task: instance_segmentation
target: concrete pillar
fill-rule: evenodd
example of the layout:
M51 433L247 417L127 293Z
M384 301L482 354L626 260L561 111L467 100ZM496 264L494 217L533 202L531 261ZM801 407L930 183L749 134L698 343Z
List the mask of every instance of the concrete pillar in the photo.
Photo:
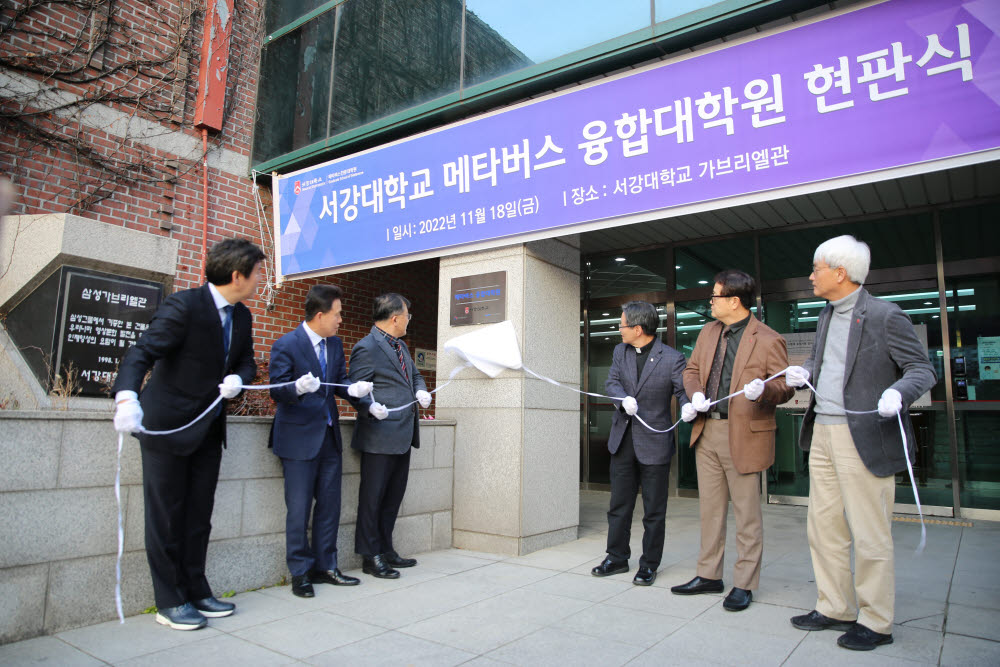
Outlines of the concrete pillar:
M519 371L506 371L495 380L468 368L451 385L436 395L438 418L455 419L453 541L455 547L509 555L520 555L576 539L579 520L580 394L532 378ZM452 278L505 270L507 289L506 318L514 324L524 364L536 372L579 389L580 378L580 313L579 240L573 236L448 257L440 259L437 377L443 380L460 361L442 349L447 340L471 331L471 326L450 327L449 297Z

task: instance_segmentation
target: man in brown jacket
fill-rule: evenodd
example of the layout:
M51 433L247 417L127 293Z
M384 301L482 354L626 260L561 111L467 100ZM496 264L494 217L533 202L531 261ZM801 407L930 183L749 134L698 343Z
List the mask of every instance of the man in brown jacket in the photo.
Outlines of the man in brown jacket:
M758 585L763 549L763 532L759 473L773 464L775 448L775 407L791 398L794 392L781 377L764 384L763 380L788 367L786 343L781 336L755 318L749 310L756 291L753 277L739 270L726 270L715 276L710 314L717 320L703 327L683 376L685 389L692 402L681 410L685 421L694 421L690 445L695 451L698 481L701 528L701 545L696 577L685 584L672 587L672 593L684 595L724 591L722 578L728 504L731 497L737 525L738 556L734 568L735 586L724 600L724 609L737 612L747 608ZM711 402L742 389L743 394L709 407Z

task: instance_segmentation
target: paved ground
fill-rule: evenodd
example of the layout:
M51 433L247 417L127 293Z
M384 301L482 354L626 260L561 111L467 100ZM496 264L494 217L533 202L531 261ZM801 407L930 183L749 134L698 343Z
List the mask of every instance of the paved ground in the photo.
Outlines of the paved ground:
M364 581L354 589L318 585L316 599L295 598L285 586L236 595L237 614L211 621L208 629L192 632L172 631L156 624L149 614L73 630L0 647L0 664L111 665L342 665L700 665L914 665L1000 665L1000 524L979 521L971 528L930 524L926 551L918 558L913 552L919 538L919 524L895 522L897 593L895 643L870 653L853 653L836 647L836 631L804 633L789 625L789 618L814 607L815 593L805 533L805 508L769 506L765 509L765 563L755 603L743 613L722 610L722 595L674 596L668 588L693 576L699 536L696 500L670 499L666 550L658 579L651 589L631 585L632 573L598 580L588 572L603 557L607 493L582 492L580 540L515 559L456 549L419 554L419 566L404 571L401 580L385 582L352 571ZM641 522L633 524L633 552L641 539Z

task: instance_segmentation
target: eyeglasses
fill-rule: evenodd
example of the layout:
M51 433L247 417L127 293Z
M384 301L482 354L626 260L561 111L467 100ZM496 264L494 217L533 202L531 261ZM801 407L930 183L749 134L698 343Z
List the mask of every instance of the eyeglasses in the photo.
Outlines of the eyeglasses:
M631 325L625 324L627 325L618 325L618 330L632 328L640 325Z
M709 295L708 299L710 302L717 298L730 298L733 296L731 295L714 295L714 294L710 296Z
M407 313L407 321L411 321L413 316L413 314L411 313ZM396 315L393 317L397 317L400 315Z

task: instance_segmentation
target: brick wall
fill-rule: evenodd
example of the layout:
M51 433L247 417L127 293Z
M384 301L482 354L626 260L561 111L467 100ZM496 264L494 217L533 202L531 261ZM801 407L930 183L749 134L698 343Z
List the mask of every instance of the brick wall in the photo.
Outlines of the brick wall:
M106 80L120 95L102 98L97 86L46 79L22 69L13 73L26 85L43 91L50 86L71 99L100 96L98 104L55 109L45 94L14 98L0 90L0 173L11 176L18 195L12 214L71 212L101 222L173 238L181 243L173 289L185 289L202 284L201 253L202 219L206 209L203 196L202 135L193 125L203 29L202 3L194 0L161 0L154 11L144 4L114 3L112 25L122 26L94 64L110 67L138 57L154 60L175 52L171 35L187 35L190 47L151 71L115 73ZM271 258L269 192L261 188L262 207L258 207L249 168L261 31L260 0L236 0L230 61L240 66L227 77L227 116L221 133L208 136L207 245L235 235L259 242ZM371 301L379 292L396 291L412 299L414 316L407 339L410 348L436 348L437 259L282 284L268 305L265 289L249 304L254 317L257 358L266 359L274 340L301 322L304 297L310 286L321 281L340 285L345 290L344 319L340 334L347 352L371 327ZM29 64L32 54L62 50L93 22L74 5L47 4L21 18L23 31L8 34L11 54ZM127 96L144 93L157 112L129 103ZM131 50L115 44L131 34L137 40ZM114 168L132 171L128 182L114 178ZM163 83L164 74L176 74L178 82ZM10 19L12 9L0 9L0 18ZM434 387L434 373L426 373L429 387Z

